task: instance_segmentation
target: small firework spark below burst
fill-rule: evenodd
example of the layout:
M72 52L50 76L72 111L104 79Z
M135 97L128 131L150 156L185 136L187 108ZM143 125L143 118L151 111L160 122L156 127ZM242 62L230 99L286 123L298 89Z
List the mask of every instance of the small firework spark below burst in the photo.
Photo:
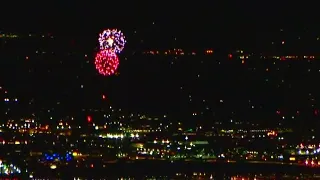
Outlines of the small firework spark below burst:
M106 50L106 49L114 51L116 53L120 53L123 49L126 43L125 37L121 31L116 29L111 29L113 30L108 29L106 30L104 30L100 35L99 33L99 38L98 40L100 45L100 49L102 50Z
M95 58L95 66L98 71L101 75L108 76L115 74L118 68L119 64L119 60L117 55L116 55L114 51L110 50L102 50L98 52Z

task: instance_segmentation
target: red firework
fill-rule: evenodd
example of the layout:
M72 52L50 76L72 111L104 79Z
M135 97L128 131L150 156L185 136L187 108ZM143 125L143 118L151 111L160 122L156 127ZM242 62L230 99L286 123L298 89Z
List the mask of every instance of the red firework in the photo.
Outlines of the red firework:
M114 51L108 50L100 50L102 51L98 52L95 58L95 64L96 68L101 75L107 76L111 75L115 73L119 65L119 60L117 56Z

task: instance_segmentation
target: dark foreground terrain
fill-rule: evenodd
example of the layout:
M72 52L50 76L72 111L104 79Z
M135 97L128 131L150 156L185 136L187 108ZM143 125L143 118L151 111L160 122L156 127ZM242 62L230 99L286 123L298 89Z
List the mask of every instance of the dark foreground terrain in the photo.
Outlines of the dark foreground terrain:
M196 172L199 173L212 174L216 177L228 175L251 174L272 174L276 176L282 176L285 174L296 175L307 174L312 175L320 172L320 168L314 168L299 166L278 165L258 164L236 163L238 164L216 163L178 163L156 162L137 162L135 163L125 163L111 164L104 168L94 167L96 168L81 168L73 169L61 167L54 170L46 169L42 169L34 173L34 177L41 178L55 177L66 178L82 177L91 178L106 178L129 177L136 177L136 178L148 176L166 176L170 177L174 176L178 174L192 174Z

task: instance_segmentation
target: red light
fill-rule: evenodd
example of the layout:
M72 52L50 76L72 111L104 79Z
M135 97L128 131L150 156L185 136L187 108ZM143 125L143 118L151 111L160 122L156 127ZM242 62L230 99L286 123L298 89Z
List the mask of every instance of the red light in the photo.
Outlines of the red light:
M90 122L92 121L92 117L91 116L87 116L87 121Z
M231 58L234 56L231 54L229 54L228 57Z
M280 111L278 110L275 112L278 114L280 114Z
M304 146L301 142L300 146L302 150L304 147Z
M119 64L119 60L117 55L111 50L100 50L102 51L98 52L95 58L95 66L99 73L105 76L111 75L116 73L116 71L118 68Z
M91 164L90 167L93 168L94 166L95 165Z
M106 96L104 95L101 96L103 97L101 98L106 99Z

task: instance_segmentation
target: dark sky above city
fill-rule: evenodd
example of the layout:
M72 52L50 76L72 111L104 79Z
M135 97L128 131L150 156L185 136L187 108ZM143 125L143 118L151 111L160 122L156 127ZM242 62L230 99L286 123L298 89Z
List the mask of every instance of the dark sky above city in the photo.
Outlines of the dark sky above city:
M73 0L65 1L60 0L58 1L29 1L25 2L21 1L10 1L2 4L8 4L1 8L2 21L6 21L6 28L41 29L53 29L65 31L68 29L74 31L78 29L90 31L107 27L112 26L131 29L140 28L147 28L154 21L168 30L172 28L174 29L197 28L204 30L208 29L223 30L232 28L247 29L262 30L269 26L283 24L293 27L312 23L317 21L317 12L315 8L312 4L305 5L292 2L288 3L268 3L256 2L252 3L240 1L235 1L226 3L207 1L179 1L175 2L165 1L151 1L147 2L123 1L77 1Z
M136 44L141 40L145 41L149 40L149 45L154 44L164 46L172 43L169 41L175 38L179 39L179 45L203 48L230 45L237 47L247 44L252 47L272 37L277 37L280 29L285 29L287 34L296 33L295 36L300 35L299 33L310 29L309 34L319 32L318 17L315 4L287 3L279 2L275 3L251 2L236 1L230 2L213 2L208 0L199 2L193 1L141 1L137 2L133 1L77 1L73 0L65 1L60 0L58 1L50 1L6 2L1 11L2 19L1 25L3 30L22 32L47 32L69 36L74 35L78 38L91 36L87 39L93 39L102 29L111 28L117 28L122 29L125 33L129 42ZM134 32L138 33L133 36Z
M124 31L128 42L121 58L129 57L128 64L122 63L122 68L134 69L133 74L139 74L138 58L129 58L136 52L143 52L149 50L165 50L175 48L182 48L187 52L191 50L202 52L204 48L210 48L219 54L219 48L224 49L226 53L220 53L224 57L233 50L242 48L247 52L264 52L268 54L314 54L314 47L319 47L316 40L319 35L318 15L314 4L277 3L277 4L257 2L253 3L238 1L231 3L226 3L207 1L185 1L181 2L157 1L142 2L128 1L78 1L72 0L66 1L58 0L56 1L31 1L25 2L9 1L1 4L2 9L0 13L1 17L0 31L43 34L52 33L56 38L57 47L62 47L63 51L67 52L78 49L83 53L93 54L97 48L97 36L103 29L112 28L118 28ZM141 72L141 77L129 78L122 81L124 92L120 96L133 91L129 82L135 82L146 75ZM159 74L155 73L154 77L167 75L160 66L155 66ZM297 39L302 36L302 40L296 43L289 43L290 39ZM100 84L93 81L92 86L100 91ZM289 42L284 47L280 44L284 39ZM124 103L128 97L135 96L135 92L123 98ZM309 43L305 35L310 36L313 42ZM146 70L153 65L147 65L142 63ZM144 96L139 88L135 91ZM272 45L272 41L278 42L277 45ZM253 51L252 48L259 48L259 51ZM120 70L123 75L127 70ZM98 96L100 97L103 92L98 92ZM284 28L284 34L279 30ZM81 71L81 75L88 72ZM148 78L152 80L144 82L152 82L153 78ZM74 82L72 79L65 82ZM95 73L93 65L91 70ZM132 66L138 67L136 71ZM309 51L300 53L306 49ZM39 79L44 78L39 75ZM149 91L142 88L145 92ZM71 74L68 69L67 73Z

